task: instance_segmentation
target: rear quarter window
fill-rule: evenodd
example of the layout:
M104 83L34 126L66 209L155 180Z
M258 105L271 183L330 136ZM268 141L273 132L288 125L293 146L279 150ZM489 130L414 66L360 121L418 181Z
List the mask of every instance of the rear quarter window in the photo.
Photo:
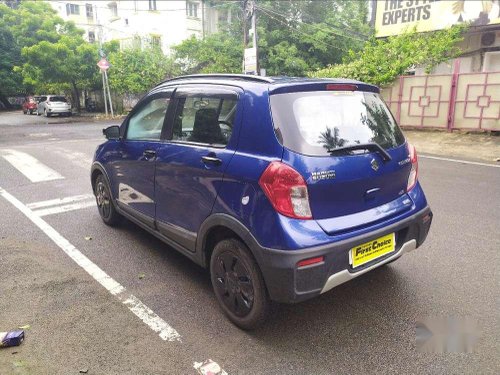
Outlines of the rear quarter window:
M284 146L296 152L309 155L330 155L331 150L349 146L376 142L385 149L394 148L404 143L405 139L389 110L378 94L370 92L350 91L318 91L316 92L300 92L272 95L270 99L272 113L275 129Z

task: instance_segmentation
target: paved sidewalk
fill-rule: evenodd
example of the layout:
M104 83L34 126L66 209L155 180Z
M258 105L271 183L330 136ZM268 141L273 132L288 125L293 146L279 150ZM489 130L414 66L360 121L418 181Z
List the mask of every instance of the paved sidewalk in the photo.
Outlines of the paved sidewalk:
M470 160L475 160L492 163L500 165L500 135L477 134L473 133L469 134L460 132L449 132L425 130L403 130L408 139L416 148L418 154L440 155L439 156Z

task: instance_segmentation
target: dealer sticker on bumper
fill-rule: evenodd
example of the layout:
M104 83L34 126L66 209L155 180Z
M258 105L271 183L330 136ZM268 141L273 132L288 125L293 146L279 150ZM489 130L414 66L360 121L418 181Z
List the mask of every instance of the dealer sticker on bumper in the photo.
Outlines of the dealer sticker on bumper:
M363 244L358 245L350 250L350 261L353 268L355 268L387 254L395 250L395 233L390 234Z

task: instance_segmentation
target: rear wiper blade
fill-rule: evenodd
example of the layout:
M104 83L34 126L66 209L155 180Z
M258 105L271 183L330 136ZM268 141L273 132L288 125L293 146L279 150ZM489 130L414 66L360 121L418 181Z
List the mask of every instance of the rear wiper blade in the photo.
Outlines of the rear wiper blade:
M373 142L373 143L360 144L352 145L344 147L326 149L330 154L347 152L351 151L360 150L367 150L380 153L382 157L385 162L392 160L392 158L388 152L377 143Z

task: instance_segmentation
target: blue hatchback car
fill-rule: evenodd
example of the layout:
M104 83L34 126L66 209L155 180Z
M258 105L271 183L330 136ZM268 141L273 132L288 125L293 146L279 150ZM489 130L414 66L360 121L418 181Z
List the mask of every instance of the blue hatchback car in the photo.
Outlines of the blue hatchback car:
M192 75L169 80L152 89L135 107L120 126L111 126L104 130L107 141L97 148L91 172L91 180L100 215L106 224L113 225L125 217L151 233L198 264L209 269L214 292L223 311L233 323L244 329L253 329L265 320L271 301L294 303L312 298L384 264L391 262L422 245L431 226L432 214L417 178L418 166L416 151L406 140L375 86L356 81L332 79L324 80L280 77L274 78L240 75Z

